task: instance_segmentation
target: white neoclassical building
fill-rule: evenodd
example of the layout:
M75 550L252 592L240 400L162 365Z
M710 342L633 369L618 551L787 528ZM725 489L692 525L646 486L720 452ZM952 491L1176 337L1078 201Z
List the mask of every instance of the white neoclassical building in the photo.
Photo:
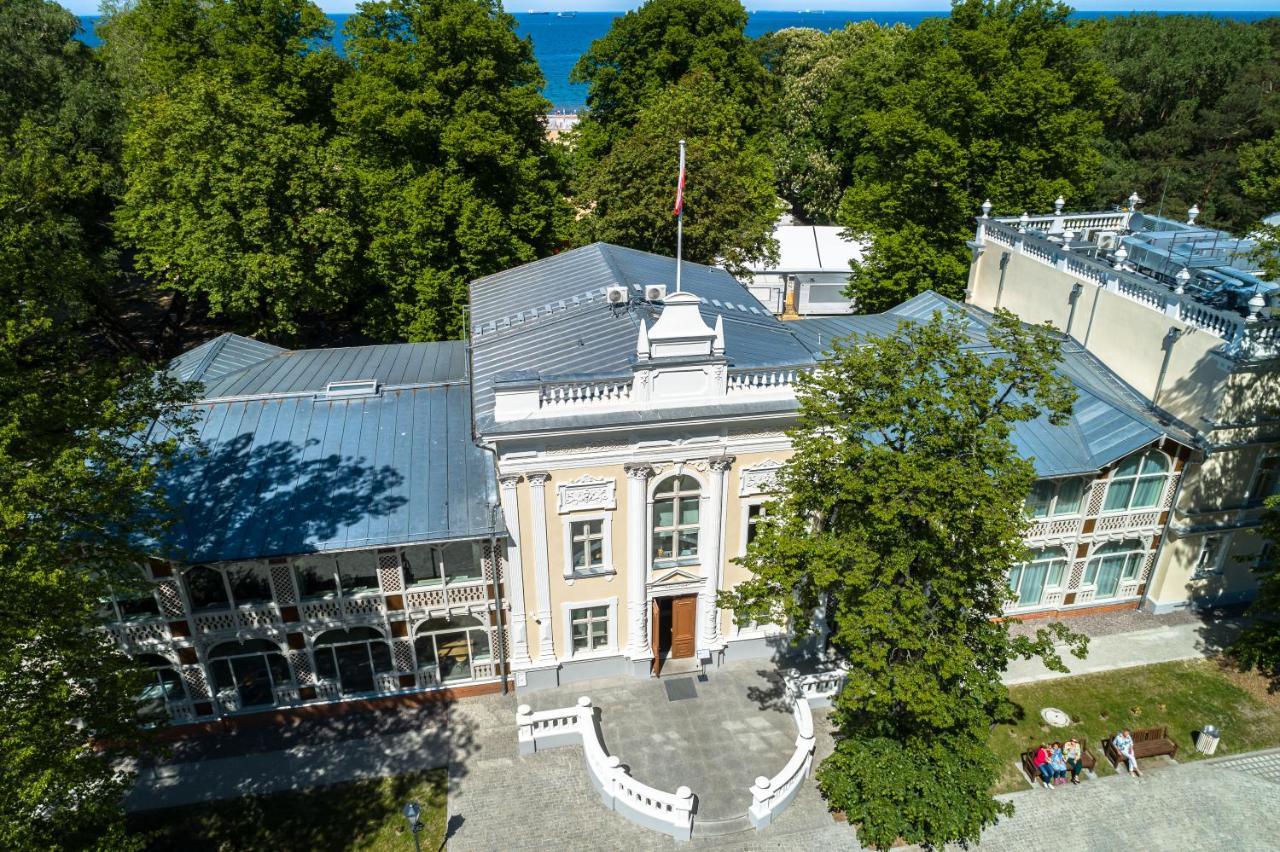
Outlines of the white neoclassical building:
M988 348L986 314L927 293L883 315L777 320L723 270L685 263L682 292L674 292L674 260L599 243L478 280L471 289L472 387L478 439L494 451L511 566L520 566L524 595L511 598L512 667L518 688L543 687L602 675L686 670L739 657L775 655L783 643L769 628L740 624L715 605L716 594L745 579L740 557L768 500L776 472L791 452L785 431L796 419L795 377L819 365L833 338L885 332L938 311L958 311L968 319L976 348ZM1071 423L1059 427L1042 420L1020 426L1014 438L1044 478L1029 499L1029 539L1036 556L1011 574L1016 614L1045 614L1110 606L1137 607L1146 595L1180 475L1192 452L1185 431L1160 421L1131 389L1080 347L1068 344L1062 369L1081 394Z

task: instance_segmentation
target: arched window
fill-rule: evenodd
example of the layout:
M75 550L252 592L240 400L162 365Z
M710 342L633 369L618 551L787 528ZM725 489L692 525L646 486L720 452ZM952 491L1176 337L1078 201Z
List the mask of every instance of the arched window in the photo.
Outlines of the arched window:
M1009 573L1009 582L1011 590L1017 595L1016 607L1029 607L1039 605L1046 589L1062 588L1066 563L1066 552L1061 548L1048 548L1036 552L1030 561L1014 566Z
M171 663L162 656L154 654L141 654L134 659L138 665L149 670L152 677L138 695L140 716L148 720L161 721L168 719L167 707L170 703L183 702L188 698L180 675Z
M1066 479L1054 480L1041 480L1036 483L1026 502L1032 517L1039 518L1073 515L1080 513L1084 490L1085 480L1079 476Z
M492 660L488 628L478 618L463 614L448 620L442 619L430 619L417 628L415 642L415 648L419 669L437 669L439 680L443 682L468 679L472 677L472 663Z
M338 681L344 693L372 692L375 688L374 674L393 670L392 659L389 646L380 632L370 627L354 627L347 630L334 630L323 633L313 643L317 673L321 678Z
M698 482L690 476L678 476L669 478L660 484L654 494L653 513L653 559L655 564L676 564L696 561L699 551L700 493Z
M185 580L191 605L194 611L216 610L230 608L226 587L222 573L206 565L196 565L185 572Z
M1159 504L1170 465L1167 457L1156 449L1142 454L1130 456L1119 465L1110 480L1103 511L1125 511L1154 507Z
M1095 599L1111 597L1115 596L1120 581L1137 577L1147 553L1141 541L1135 540L1126 540L1106 544L1096 550L1086 567L1083 584L1095 586Z
M208 658L217 691L237 690L240 708L275 704L275 688L290 684L291 678L288 665L278 646L266 639L253 639L242 642L221 643L210 650Z

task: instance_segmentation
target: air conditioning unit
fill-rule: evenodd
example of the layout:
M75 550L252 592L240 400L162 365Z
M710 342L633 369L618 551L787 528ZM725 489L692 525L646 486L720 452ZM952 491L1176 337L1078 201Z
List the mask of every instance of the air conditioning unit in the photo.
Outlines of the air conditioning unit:
M628 295L627 288L620 286L609 286L606 291L606 299L609 304L614 305L620 305L625 304L628 300Z
M1118 247L1120 240L1120 234L1110 231L1097 231L1094 236L1097 244L1100 249L1104 251L1113 251Z
M645 300L651 302L657 302L665 300L667 292L667 288L665 284L653 284L645 286Z

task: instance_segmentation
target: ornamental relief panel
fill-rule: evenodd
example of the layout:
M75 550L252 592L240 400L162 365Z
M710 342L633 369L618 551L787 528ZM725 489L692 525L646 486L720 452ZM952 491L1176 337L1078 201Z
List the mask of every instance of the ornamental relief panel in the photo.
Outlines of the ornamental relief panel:
M584 475L572 481L561 483L557 486L558 498L558 511L562 514L576 511L602 509L611 510L616 509L616 479L597 477L590 475Z
M778 477L783 463L771 459L743 469L740 473L740 482L739 495L744 496L775 492L778 487Z

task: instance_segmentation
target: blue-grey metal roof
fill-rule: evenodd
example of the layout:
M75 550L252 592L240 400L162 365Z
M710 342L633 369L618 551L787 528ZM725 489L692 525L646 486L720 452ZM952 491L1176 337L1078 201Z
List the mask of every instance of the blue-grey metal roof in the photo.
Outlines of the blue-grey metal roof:
M280 353L208 384L204 398L189 408L196 418L197 441L160 480L179 519L159 548L166 556L187 562L231 561L294 554L485 536L491 529L498 492L491 457L472 441L470 388L466 378L463 343L456 341ZM382 386L380 393L345 397L325 397L327 382L353 378L377 379Z
M646 303L614 308L604 301L608 286L626 286L638 298L647 284L674 282L674 259L604 244L594 244L477 280L471 289L475 405L481 430L495 436L510 431L528 431L528 424L494 424L492 381L502 378L542 378L625 377L631 374L640 319L653 322L662 308ZM834 339L892 334L901 321L924 322L936 312L953 313L965 322L973 349L996 354L988 335L992 315L927 291L882 314L837 316L781 321L753 306L742 285L721 269L686 263L682 266L683 287L701 297L703 318L710 325L723 316L729 368L813 364L825 358ZM1060 372L1073 382L1079 395L1072 418L1060 427L1043 418L1016 425L1012 437L1020 452L1033 461L1040 476L1048 478L1093 472L1169 434L1187 444L1188 437L1162 424L1145 400L1073 341L1064 341ZM719 416L783 415L795 409L794 400L690 406L663 414L663 422ZM557 430L643 424L654 420L651 412L621 411L538 420L538 428Z
M171 361L168 368L170 374L183 381L208 381L260 362L287 350L256 340L227 332L183 353Z

